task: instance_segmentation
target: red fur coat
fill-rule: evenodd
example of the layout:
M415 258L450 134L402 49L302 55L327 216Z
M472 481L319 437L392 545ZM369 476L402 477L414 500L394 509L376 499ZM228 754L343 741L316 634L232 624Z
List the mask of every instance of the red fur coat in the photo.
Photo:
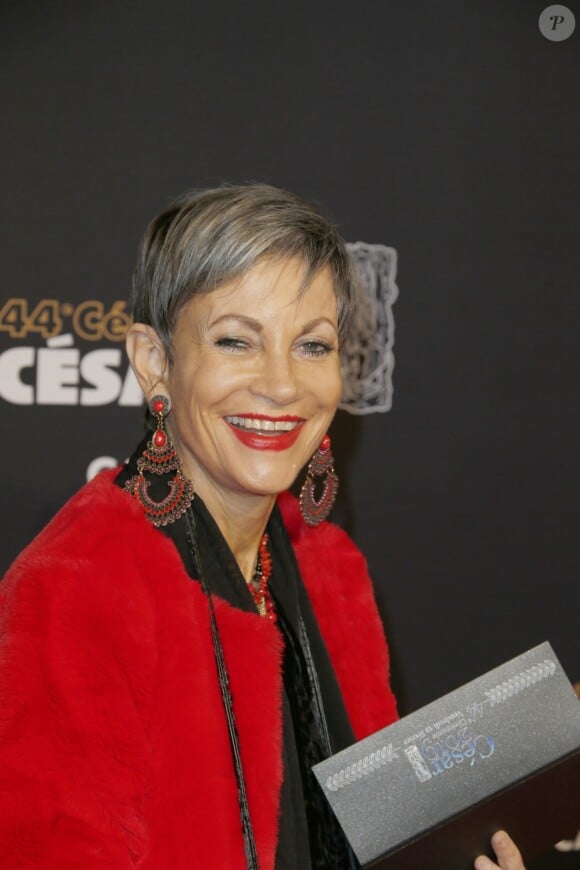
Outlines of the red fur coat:
M245 867L235 779L210 638L207 603L198 584L191 582L172 543L149 524L136 504L112 482L113 472L105 472L75 495L15 562L0 586L0 866L4 868L147 868L151 870L234 870ZM312 531L302 523L294 498L282 496L281 507L308 593L333 663L356 736L361 738L396 718L395 703L388 684L388 655L363 557L343 531L326 522ZM217 600L216 609L231 684L249 800L261 869L274 868L281 775L281 638L276 628L264 619Z

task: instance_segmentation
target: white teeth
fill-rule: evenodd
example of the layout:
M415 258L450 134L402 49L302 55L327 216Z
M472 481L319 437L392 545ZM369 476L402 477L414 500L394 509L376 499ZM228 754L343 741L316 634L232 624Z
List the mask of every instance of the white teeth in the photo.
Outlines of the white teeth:
M260 420L254 418L233 416L225 416L227 422L239 428L249 429L264 432L272 432L291 431L298 425L297 422L289 421Z

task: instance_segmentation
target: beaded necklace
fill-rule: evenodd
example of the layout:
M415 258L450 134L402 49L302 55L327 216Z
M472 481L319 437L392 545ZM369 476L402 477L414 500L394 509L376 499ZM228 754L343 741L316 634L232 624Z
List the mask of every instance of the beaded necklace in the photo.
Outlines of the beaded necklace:
M268 536L265 532L260 542L256 567L253 577L247 584L252 597L260 615L265 617L275 623L277 619L272 598L268 586L272 571L272 561L268 544Z

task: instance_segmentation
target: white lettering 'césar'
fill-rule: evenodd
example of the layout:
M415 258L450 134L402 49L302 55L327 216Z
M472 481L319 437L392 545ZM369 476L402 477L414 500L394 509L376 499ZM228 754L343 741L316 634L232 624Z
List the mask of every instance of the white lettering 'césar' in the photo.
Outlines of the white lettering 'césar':
M0 398L8 402L19 405L66 405L99 406L116 402L122 406L139 406L143 401L141 390L129 365L124 376L120 371L125 356L120 348L97 349L82 356L80 349L73 346L73 336L61 335L47 341L47 347L38 348L30 346L12 347L0 354Z
M93 479L101 470L116 468L120 463L116 458L109 456L99 456L92 460L89 464L86 471L86 480L89 481Z

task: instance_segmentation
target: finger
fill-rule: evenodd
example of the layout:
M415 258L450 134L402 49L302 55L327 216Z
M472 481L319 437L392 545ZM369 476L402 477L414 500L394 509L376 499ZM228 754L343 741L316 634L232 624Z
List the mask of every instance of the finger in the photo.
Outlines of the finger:
M499 864L496 864L488 858L484 856L479 856L474 863L475 870L492 870L498 867L502 870L525 870L521 855L515 844L505 831L498 831L493 836L491 842Z
M498 860L499 865L502 870L525 870L521 854L513 841L505 831L498 831L493 836L491 842Z

